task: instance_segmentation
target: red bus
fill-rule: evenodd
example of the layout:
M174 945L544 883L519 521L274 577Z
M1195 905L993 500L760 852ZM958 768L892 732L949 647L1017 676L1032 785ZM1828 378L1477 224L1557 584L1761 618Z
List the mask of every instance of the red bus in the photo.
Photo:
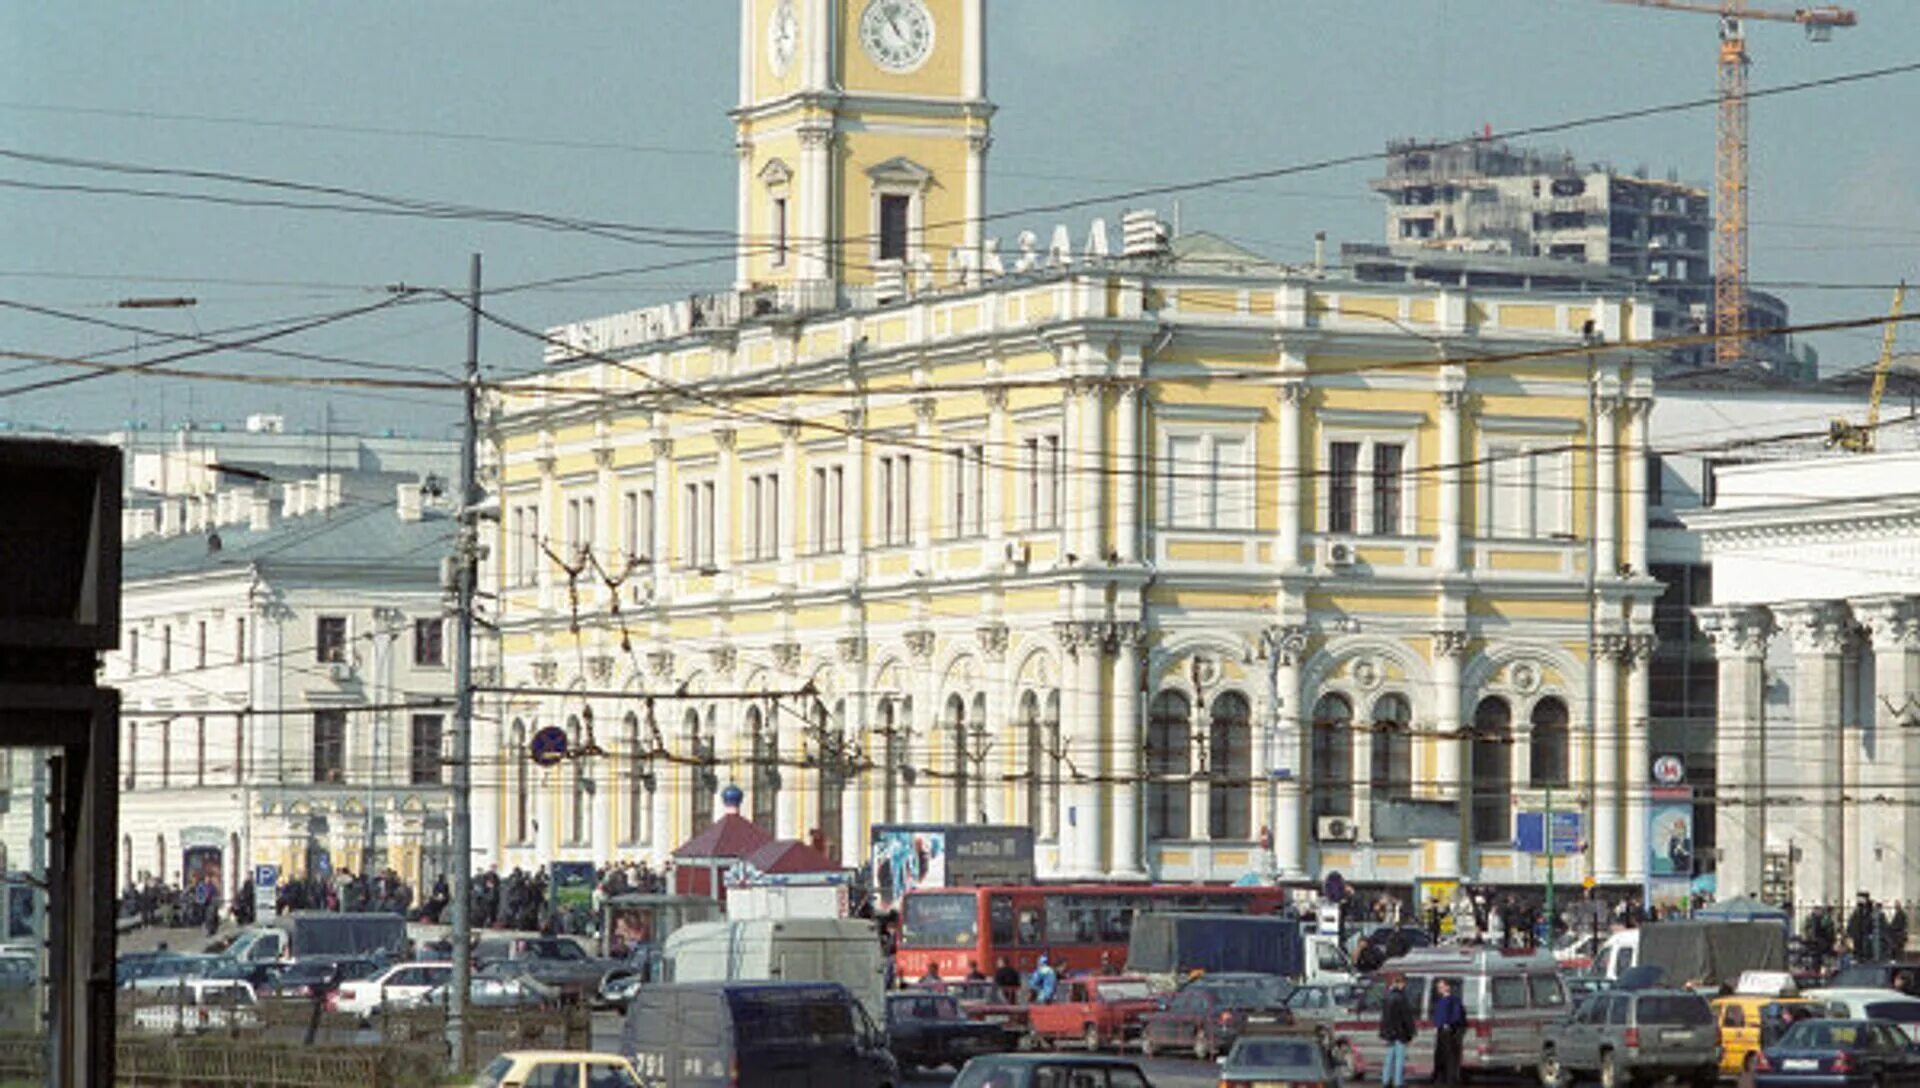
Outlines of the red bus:
M1002 954L1024 974L1030 973L1043 953L1060 972L1098 969L1103 952L1111 955L1115 963L1124 966L1135 911L1196 911L1264 914L1278 912L1292 898L1290 890L1274 887L1236 887L1209 885L1024 885L917 889L907 892L902 902L899 938L894 958L896 977L906 983L923 977L930 963L947 979L966 977L970 960L991 976Z

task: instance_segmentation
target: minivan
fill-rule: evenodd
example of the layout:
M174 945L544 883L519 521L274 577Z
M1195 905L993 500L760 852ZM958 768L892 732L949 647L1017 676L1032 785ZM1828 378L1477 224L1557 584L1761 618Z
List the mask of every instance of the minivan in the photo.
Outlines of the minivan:
M1569 1000L1554 957L1548 952L1445 946L1415 949L1405 956L1389 961L1367 986L1354 1010L1342 1012L1334 1027L1334 1054L1347 1072L1379 1068L1387 1047L1377 1034L1389 976L1396 974L1406 977L1406 992L1419 1032L1408 1052L1408 1080L1430 1076L1435 1036L1430 1017L1437 981L1448 980L1464 1004L1469 1027L1462 1041L1462 1069L1533 1072L1538 1062L1544 1025L1560 1020L1567 1012Z
M630 1059L642 1084L656 1088L893 1088L901 1077L886 1036L844 986L833 983L701 982L641 986L628 1009L620 1051Z

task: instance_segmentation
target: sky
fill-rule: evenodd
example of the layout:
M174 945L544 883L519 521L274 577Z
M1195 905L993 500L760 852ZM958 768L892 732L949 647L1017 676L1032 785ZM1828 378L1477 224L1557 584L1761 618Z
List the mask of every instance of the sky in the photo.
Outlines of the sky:
M656 229L733 230L735 171L727 109L735 104L739 9L734 0L206 2L182 5L82 0L0 5L0 353L0 423L88 430L223 421L276 411L295 429L448 435L459 396L444 390L312 389L173 377L111 375L44 389L23 388L88 371L37 356L136 364L201 345L180 337L234 338L330 319L252 348L215 351L165 365L230 375L441 380L465 359L465 309L427 296L396 301L391 284L465 289L469 253L482 253L488 311L535 329L729 285L732 253ZM1121 201L1056 215L1020 209L1384 149L1387 140L1508 130L1711 96L1717 50L1714 18L1573 0L989 0L989 96L997 103L988 202L999 238L1067 222L1078 240L1096 213L1117 221ZM1797 322L1884 315L1894 281L1920 272L1920 143L1909 136L1920 87L1917 73L1761 99L1752 108L1752 278L1790 301ZM1338 242L1383 240L1382 203L1366 188L1377 162L1183 194L1177 201L1182 228L1214 230L1276 259L1305 261L1317 229ZM1792 25L1752 24L1755 89L1912 62L1920 56L1920 5L1910 0L1855 0L1861 24L1815 46ZM1715 112L1704 109L1574 129L1529 143L1706 184L1714 166ZM540 345L500 326L486 327L480 354L490 375L538 369ZM1869 364L1879 352L1877 328L1816 336L1826 372ZM363 195L515 213L512 217L395 215ZM126 309L117 302L193 298L193 307ZM213 173L292 184L236 184Z

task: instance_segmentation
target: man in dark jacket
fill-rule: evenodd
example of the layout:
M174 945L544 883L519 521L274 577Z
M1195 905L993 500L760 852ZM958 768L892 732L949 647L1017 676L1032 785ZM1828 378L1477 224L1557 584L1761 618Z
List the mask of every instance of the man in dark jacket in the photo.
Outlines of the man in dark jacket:
M1396 973L1391 977L1382 1009L1379 1030L1380 1037L1388 1044L1381 1069L1381 1088L1404 1088L1406 1081L1406 1062L1408 1045L1416 1035L1416 1023L1405 990L1405 977Z
M1448 980L1436 980L1431 1019L1436 1029L1435 1059L1433 1083L1444 1088L1457 1088L1461 1083L1460 1066L1463 1034L1466 1027L1464 1006Z

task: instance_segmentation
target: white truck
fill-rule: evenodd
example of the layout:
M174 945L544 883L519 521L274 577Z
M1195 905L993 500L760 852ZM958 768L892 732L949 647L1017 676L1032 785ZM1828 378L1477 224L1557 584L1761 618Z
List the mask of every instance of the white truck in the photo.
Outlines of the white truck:
M885 962L875 923L860 919L754 919L737 921L693 923L680 928L667 939L664 952L666 980L676 983L702 981L826 981L842 983L877 1023L885 1023Z

